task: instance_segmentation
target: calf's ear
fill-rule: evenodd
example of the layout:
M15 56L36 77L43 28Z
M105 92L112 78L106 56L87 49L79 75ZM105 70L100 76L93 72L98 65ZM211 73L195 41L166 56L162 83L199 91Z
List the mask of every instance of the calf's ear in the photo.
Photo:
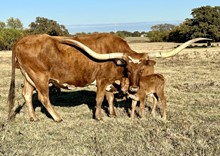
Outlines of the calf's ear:
M152 60L146 60L146 61L145 65L154 66L156 63L156 61Z

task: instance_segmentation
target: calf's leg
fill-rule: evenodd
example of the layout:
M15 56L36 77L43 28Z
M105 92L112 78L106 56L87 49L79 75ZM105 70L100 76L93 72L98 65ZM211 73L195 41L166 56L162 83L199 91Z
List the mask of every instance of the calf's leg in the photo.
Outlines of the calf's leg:
M151 113L153 116L154 118L155 116L155 111L157 104L157 100L155 96L153 95L152 94L153 102L153 107Z
M167 112L166 108L167 110L166 98L164 94L164 91L163 86L158 93L157 93L159 98L161 102L161 116L163 120L166 120L166 110Z
M132 100L132 104L130 116L131 119L134 119L135 109L136 109L137 101L136 100Z
M145 93L140 92L139 96L140 104L140 115L139 113L141 119L142 118L145 116L145 100L146 96Z

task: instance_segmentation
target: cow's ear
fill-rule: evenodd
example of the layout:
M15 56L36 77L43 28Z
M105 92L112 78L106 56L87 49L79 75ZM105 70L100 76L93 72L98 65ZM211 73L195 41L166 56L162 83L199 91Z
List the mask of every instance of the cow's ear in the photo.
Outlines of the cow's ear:
M115 63L120 66L122 66L126 65L126 61L122 59L115 59Z
M153 60L149 60L149 64L153 66L156 64L156 61Z

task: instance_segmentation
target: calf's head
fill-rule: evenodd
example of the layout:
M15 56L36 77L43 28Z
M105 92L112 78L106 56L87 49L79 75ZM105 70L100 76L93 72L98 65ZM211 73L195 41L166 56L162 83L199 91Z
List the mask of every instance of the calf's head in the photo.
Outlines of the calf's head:
M125 67L124 76L128 78L130 86L129 85L129 90L132 92L137 92L139 89L139 83L140 77L142 74L147 63L148 57L148 55L144 53L131 53L133 54L126 55L125 54L124 59L126 63Z
M128 57L128 63L125 68L125 76L121 81L121 90L125 92L129 90L130 92L134 92L134 93L138 91L139 89L139 85L140 77L143 76L149 75L154 73L154 65L157 63L153 60L149 60L145 58L142 58L138 60L135 60L129 56Z

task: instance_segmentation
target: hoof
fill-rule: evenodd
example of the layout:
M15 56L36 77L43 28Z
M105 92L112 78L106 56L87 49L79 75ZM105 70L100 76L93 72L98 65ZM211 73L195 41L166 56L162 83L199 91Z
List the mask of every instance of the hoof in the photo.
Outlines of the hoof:
M96 117L94 118L98 121L102 121L102 118L100 117Z
M133 120L134 120L135 116L134 115L130 115L130 119Z
M165 115L164 117L163 115L162 120L165 121L167 120Z
M152 115L155 119L156 115L155 112L151 112Z
M111 114L108 116L111 118L116 118L117 116L115 112Z
M63 121L63 119L61 118L57 119L56 120L54 119L55 122L59 123Z
M32 122L36 122L40 120L36 117L34 118L35 117L30 117L30 121Z
M15 119L15 113L9 115L8 116L7 120L10 121Z
M111 115L108 117L112 118L116 118L118 116L114 115Z

